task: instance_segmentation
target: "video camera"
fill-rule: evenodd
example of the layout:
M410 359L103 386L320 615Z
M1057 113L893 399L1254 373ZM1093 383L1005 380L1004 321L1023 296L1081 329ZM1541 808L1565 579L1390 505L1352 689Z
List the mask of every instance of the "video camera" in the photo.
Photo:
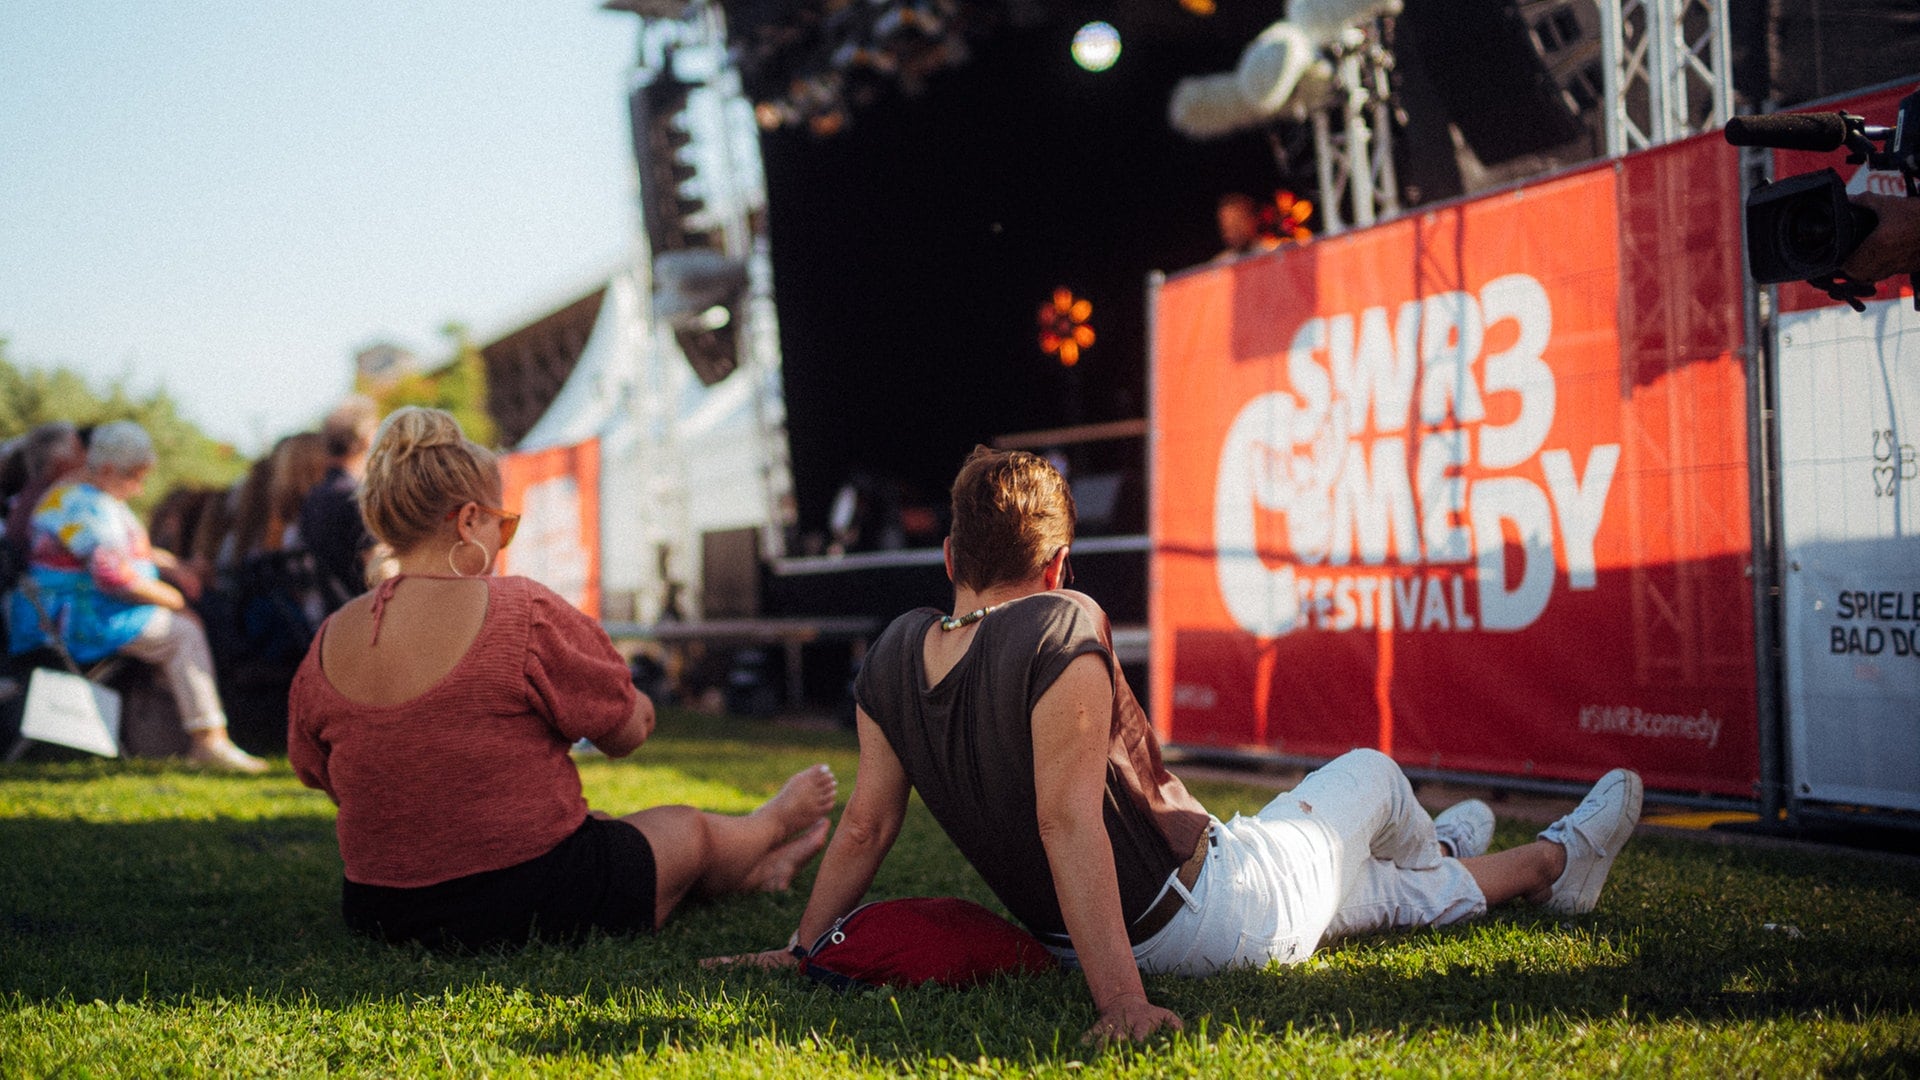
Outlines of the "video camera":
M1877 214L1848 200L1845 185L1834 169L1829 168L1758 185L1747 197L1745 215L1749 270L1756 283L1773 283L1804 280L1862 312L1861 298L1874 294L1873 285L1848 278L1840 268L1878 224ZM1724 133L1729 144L1820 152L1847 148L1847 163L1898 171L1904 176L1907 197L1920 196L1920 91L1901 100L1894 128L1866 124L1862 117L1843 112L1735 117L1727 123ZM1876 149L1875 142L1887 143L1885 150ZM1916 291L1916 306L1920 308L1920 290Z

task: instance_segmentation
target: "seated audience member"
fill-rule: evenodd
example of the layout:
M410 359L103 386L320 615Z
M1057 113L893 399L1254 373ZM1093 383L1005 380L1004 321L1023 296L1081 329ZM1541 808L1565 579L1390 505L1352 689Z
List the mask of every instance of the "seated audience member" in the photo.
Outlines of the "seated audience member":
M147 524L150 540L155 546L170 551L185 560L193 549L195 527L200 519L205 501L217 493L207 489L182 486L178 486L166 494L150 511Z
M583 737L612 757L639 748L655 727L652 702L634 690L625 664L600 626L536 581L491 575L498 553L513 537L520 517L501 508L501 481L494 455L464 438L451 414L411 406L388 417L373 446L361 495L368 527L395 555L400 571L328 618L296 677L290 704L289 753L297 775L335 800L344 873L342 910L350 928L390 939L475 948L524 941L531 933L568 938L586 931L651 932L688 896L782 889L824 843L836 784L824 764L795 774L771 800L744 817L709 814L688 806L661 806L617 818L588 810L569 748Z
M300 524L301 514L307 494L326 477L332 464L327 439L320 432L302 432L281 440L279 452L273 455L270 483L271 520L276 534L268 539L274 551L306 546Z
M310 432L281 437L269 453L254 463L239 489L233 530L218 559L223 570L243 568L248 559L264 554L280 552L298 539L298 519L305 492L325 474L326 464L324 441L319 434Z
M268 522L272 465L271 452L253 461L246 474L232 485L227 492L227 525L212 556L216 582L223 588L231 581L237 589L237 579L247 551L257 548L270 528Z
M324 475L327 464L323 438L309 431L282 438L263 461L264 470L247 495L246 510L236 531L232 562L215 578L216 593L203 608L223 680L221 692L244 720L235 733L248 744L274 750L284 746L288 695L293 678L326 612L312 556L306 548L297 523L305 493Z
M198 517L192 529L192 544L188 551L178 552L206 581L216 579L219 555L232 531L234 514L238 500L237 491L239 484L234 484L225 489L209 492L200 509Z
M322 439L316 432L282 437L226 495L231 518L213 553L215 609L210 615L216 652L224 671L284 668L287 679L302 657L322 614L310 562L300 540L297 518L305 490L298 486L323 474L325 463Z
M287 626L280 636L299 645L288 656L284 647L269 651L275 660L286 659L289 678L323 617L331 610L325 606L316 568L299 522L306 495L325 476L329 465L325 438L315 431L285 437L271 456L268 489L269 511L266 530L258 547L245 553L241 562L248 593L270 602Z
M1430 819L1395 762L1375 750L1355 750L1330 762L1254 815L1221 823L1164 769L1157 739L1114 659L1106 616L1092 598L1066 589L1075 512L1068 486L1043 458L979 448L967 459L953 487L947 569L956 589L952 615L926 607L897 618L870 649L856 685L860 762L854 790L821 867L793 942L811 942L860 902L901 827L910 789L915 790L954 843L1011 912L1064 959L1082 968L1100 1016L1088 1039L1137 1038L1181 1021L1147 1000L1141 972L1204 975L1230 966L1301 962L1325 942L1378 929L1446 925L1521 896L1568 914L1590 910L1640 811L1641 781L1627 769L1607 774L1579 807L1528 844L1486 856L1494 819L1484 803L1470 801ZM772 967L799 963L787 948L734 959Z
M367 589L367 563L374 546L361 515L356 493L364 473L378 418L377 406L365 396L353 395L327 415L321 430L329 457L327 474L306 493L299 517L301 533L315 561L326 612L331 613Z
M86 464L86 450L74 425L63 420L38 425L21 438L17 457L19 488L12 494L7 508L5 534L16 568L26 566L32 539L32 516L41 499L55 484L80 470Z
M27 574L48 620L75 661L86 665L118 652L154 664L172 694L190 743L189 759L198 764L231 771L257 773L266 765L234 745L227 735L228 720L218 694L212 660L200 622L186 607L200 592L199 580L169 552L151 546L147 532L124 501L140 493L156 457L150 437L136 422L120 420L94 429L83 469L73 478L57 484L42 497L32 516L32 540ZM12 652L21 653L49 643L30 599L17 589L8 608Z

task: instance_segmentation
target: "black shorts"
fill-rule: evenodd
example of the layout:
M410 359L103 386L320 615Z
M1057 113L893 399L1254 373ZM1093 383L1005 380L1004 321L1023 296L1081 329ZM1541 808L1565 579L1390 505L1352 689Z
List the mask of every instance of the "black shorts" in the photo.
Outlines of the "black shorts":
M572 940L595 928L612 933L648 933L653 931L657 878L655 859L646 836L628 823L588 817L576 831L545 854L512 867L478 873L422 887L393 887L366 885L343 879L342 912L349 929L395 942L416 941L436 949L480 949L523 944L537 934L542 940Z

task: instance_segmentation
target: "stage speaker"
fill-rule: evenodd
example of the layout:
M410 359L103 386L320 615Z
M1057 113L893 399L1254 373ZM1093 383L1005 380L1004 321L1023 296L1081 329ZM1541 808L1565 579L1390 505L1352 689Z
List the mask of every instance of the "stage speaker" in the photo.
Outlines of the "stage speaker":
M701 537L702 553L701 619L755 618L760 615L760 565L759 532L754 527L703 532Z
M1593 0L1410 0L1401 19L1410 24L1425 72L1465 141L1484 165L1494 165L1557 147L1589 134L1589 119L1598 126L1601 104L1599 20Z

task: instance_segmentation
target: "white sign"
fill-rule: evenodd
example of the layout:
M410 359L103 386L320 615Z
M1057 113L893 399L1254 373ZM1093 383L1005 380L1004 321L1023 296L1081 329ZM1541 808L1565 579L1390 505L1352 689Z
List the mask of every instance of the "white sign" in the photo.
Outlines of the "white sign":
M1784 572L1784 664L1791 781L1797 797L1920 811L1920 458L1920 316L1908 298L1871 302L1863 314L1838 306L1783 314L1778 321Z
M80 676L50 669L35 668L30 675L20 732L22 739L61 745L108 757L119 757L118 740L121 704L117 691L91 682Z

